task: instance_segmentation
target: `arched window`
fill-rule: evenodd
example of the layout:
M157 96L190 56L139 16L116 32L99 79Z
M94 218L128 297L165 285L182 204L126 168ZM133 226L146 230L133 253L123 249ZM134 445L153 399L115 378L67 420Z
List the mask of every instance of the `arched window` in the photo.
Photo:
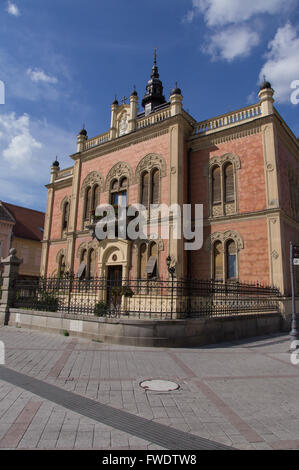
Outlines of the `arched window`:
M128 181L126 177L124 177L120 180L116 180L112 181L110 192L110 196L111 204L114 205L119 205L123 207L127 207L127 193Z
M149 251L149 257L152 258L152 265L151 263L152 268L153 268L151 273L150 274L151 277L157 277L158 275L158 247L157 243L151 243Z
M87 250L83 250L81 254L81 258L80 260L81 264L83 261L86 265L87 263Z
M61 255L59 259L58 274L59 277L63 277L65 273L65 266L66 268L65 261L65 256L63 255Z
M66 231L68 227L69 215L69 209L70 207L69 202L67 202L64 204L63 211L63 215L62 228L63 232L65 229Z
M214 266L214 279L217 280L223 280L223 254L222 243L218 241L219 242L215 242L213 250Z
M138 277L142 279L147 278L146 270L147 262L147 247L145 243L144 243L142 244L141 244L139 252L139 275Z
M88 187L86 191L84 209L84 220L89 220L89 218L91 207L91 202L92 192L91 187Z
M150 173L146 172L142 174L141 183L141 203L143 206L148 207L149 203L148 198L149 200L149 174Z
M237 251L235 242L233 240L229 240L226 245L226 263L227 279L229 280L236 279L237 277Z
M212 203L213 205L220 204L221 202L221 171L219 166L215 166L212 171Z
M92 197L91 210L95 211L99 203L99 198L100 190L99 185L95 185L93 188L92 193Z
M158 169L155 169L152 174L151 183L151 203L154 204L159 204L159 197L160 187L159 189L160 181L160 173Z
M96 261L95 256L95 252L92 248L89 252L88 259L88 264L87 262L88 267L87 272L87 277L88 279L93 278L95 277Z
M234 177L233 164L229 163L225 166L224 171L224 182L225 198L225 202L227 203L231 202L234 202L235 198Z

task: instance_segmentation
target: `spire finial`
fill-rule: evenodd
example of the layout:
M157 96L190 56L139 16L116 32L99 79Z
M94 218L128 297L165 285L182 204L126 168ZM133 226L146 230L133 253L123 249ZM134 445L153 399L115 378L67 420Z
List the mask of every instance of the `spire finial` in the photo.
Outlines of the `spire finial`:
M155 47L154 50L154 65L157 65L157 47Z
M58 158L56 154L56 158L52 165L54 167L58 168L59 166Z

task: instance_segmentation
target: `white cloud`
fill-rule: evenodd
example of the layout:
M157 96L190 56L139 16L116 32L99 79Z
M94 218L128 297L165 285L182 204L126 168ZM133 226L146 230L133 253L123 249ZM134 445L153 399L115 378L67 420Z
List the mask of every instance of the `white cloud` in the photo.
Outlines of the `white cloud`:
M7 5L7 9L6 11L10 14L14 16L19 16L20 14L19 7L18 9L17 5L9 1Z
M216 33L209 38L207 45L202 48L203 51L211 55L213 60L219 59L220 58L229 61L231 61L238 57L244 57L249 55L252 48L256 46L260 41L259 36L257 33L246 26L239 26L235 25L227 28Z
M19 169L24 167L24 165L31 164L33 159L34 149L42 149L42 144L35 139L30 133L29 124L29 116L25 114L17 119L14 113L4 116L0 116L0 124L10 133L11 139L7 148L3 150L3 158L8 161L12 169Z
M26 114L18 116L14 113L9 114L0 114L0 200L17 203L23 205L25 204L37 209L44 209L46 205L46 192L43 186L49 182L50 174L50 167L57 154L62 168L72 164L68 156L76 150L76 136L45 121L33 120Z
M53 84L56 84L58 81L56 77L52 77L46 74L43 70L35 68L35 69L28 68L26 72L27 74L33 82L41 82Z
M191 22L197 14L203 14L206 22L208 26L224 25L228 24L244 22L256 15L267 13L268 14L275 14L297 3L297 0L262 0L264 1L258 0L243 1L237 0L193 0L193 8L186 14L185 21Z
M291 84L294 80L299 80L299 37L298 32L289 22L283 27L279 28L273 40L269 43L268 47L269 51L266 55L267 60L260 73L260 80L262 80L264 74L269 81L270 81L276 93L275 97L277 101L284 102L289 102L292 91Z

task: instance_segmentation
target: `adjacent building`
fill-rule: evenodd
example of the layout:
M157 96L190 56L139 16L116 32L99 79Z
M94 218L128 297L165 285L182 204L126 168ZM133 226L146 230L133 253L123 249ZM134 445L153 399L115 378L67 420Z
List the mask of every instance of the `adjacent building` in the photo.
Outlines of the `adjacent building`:
M77 138L77 152L70 156L72 163L69 168L61 169L57 160L52 164L44 232L41 274L49 276L78 273L86 277L104 276L110 278L144 278L148 276L167 278L168 274L166 260L169 255L179 277L186 277L262 283L277 286L286 294L290 293L289 241L299 244L299 141L274 107L274 90L266 80L259 89L257 104L199 122L184 109L182 92L176 85L167 101L165 97L155 58L142 103L144 110L138 114L138 95L134 88L128 103L115 100L111 106L110 128L103 134L89 138L85 129L81 130ZM195 251L184 251L184 240L175 240L171 225L168 239L153 239L149 232L147 240L132 241L123 239L99 241L91 237L89 226L96 207L101 203L116 203L121 199L125 204L142 203L147 207L152 203L204 205L204 241L202 249ZM297 272L297 289L299 286L299 276Z
M41 212L0 201L0 257L4 258L8 256L9 248L16 248L18 255L23 261L19 270L19 275L20 279L30 279L37 278L40 273L41 254L45 214Z

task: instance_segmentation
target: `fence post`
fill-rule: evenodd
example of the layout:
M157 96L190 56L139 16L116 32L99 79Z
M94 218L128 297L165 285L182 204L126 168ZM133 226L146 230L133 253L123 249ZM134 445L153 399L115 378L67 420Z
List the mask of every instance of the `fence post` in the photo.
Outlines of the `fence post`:
M14 287L15 280L18 278L19 267L23 261L16 256L16 249L12 248L9 252L9 256L5 259L1 259L1 263L4 268L2 275L3 282L2 285L2 294L0 302L0 326L8 325L9 319L9 312L14 303L16 293Z

